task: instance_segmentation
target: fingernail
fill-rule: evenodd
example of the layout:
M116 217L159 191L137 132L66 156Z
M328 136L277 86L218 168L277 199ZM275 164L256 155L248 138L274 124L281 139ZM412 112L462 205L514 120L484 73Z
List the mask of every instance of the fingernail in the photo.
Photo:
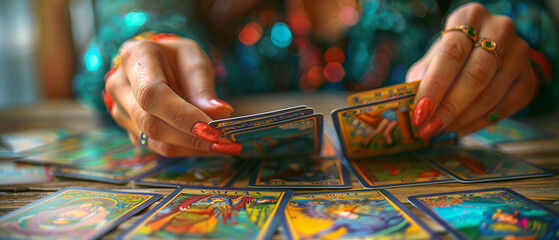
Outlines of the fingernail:
M116 71L116 68L111 68L106 74L104 79L105 81L106 82L109 77Z
M212 99L209 100L210 103L215 106L220 107L226 108L232 112L234 111L233 107L225 102L217 99L212 98Z
M429 139L439 132L442 126L442 121L438 118L434 118L429 121L423 126L420 127L419 131L419 135L421 138L425 140Z
M217 142L219 141L219 137L220 135L218 130L212 127L205 123L199 122L194 125L192 129L192 132L199 137L205 140L212 142Z
M423 97L419 102L416 107L416 108L412 117L412 123L420 127L430 114L433 108L433 103L431 99L426 97Z
M213 151L225 154L238 156L239 155L241 154L242 146L241 144L235 143L213 143L211 147L211 148Z

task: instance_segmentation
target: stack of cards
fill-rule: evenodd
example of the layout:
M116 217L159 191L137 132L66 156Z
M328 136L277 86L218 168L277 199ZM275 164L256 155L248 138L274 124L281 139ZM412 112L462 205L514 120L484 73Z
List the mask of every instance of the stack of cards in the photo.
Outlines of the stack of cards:
M321 148L323 131L323 114L313 114L313 108L302 105L279 110L257 114L224 119L216 120L209 123L209 125L219 130L223 142L232 142L242 144L242 150L239 156L244 158L284 156L289 155L305 155L318 154Z
M0 135L0 159L7 158L15 158L19 157L21 152L35 148L41 146L54 142L59 139L72 135L76 134L77 132L72 130L66 129L38 129L34 130L30 130L24 131L19 132L7 133Z
M459 240L475 239L559 239L559 214L509 189L503 188L442 193L413 196L408 197L410 202L440 224Z
M410 123L410 121L413 110L414 97L420 82L412 82L359 93L351 95L347 98L349 106L333 110L331 114L341 145L344 156L348 159L354 160L359 159L414 150L425 147L429 143L419 138L417 131L418 127Z

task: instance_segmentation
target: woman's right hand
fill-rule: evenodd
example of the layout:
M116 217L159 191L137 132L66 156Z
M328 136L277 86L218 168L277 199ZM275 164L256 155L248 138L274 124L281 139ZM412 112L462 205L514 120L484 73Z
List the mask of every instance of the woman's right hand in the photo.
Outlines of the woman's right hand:
M156 41L144 40L130 40L123 44L121 51L121 62L113 69L106 74L105 101L108 111L118 125L126 129L132 142L139 146L141 132L148 137L146 146L157 153L170 157L198 155L214 152L236 155L240 153L240 144L218 143L219 133L216 129L207 125L210 120L230 117L234 109L228 104L217 99L215 90L213 68L207 56L195 41L174 36L161 38Z

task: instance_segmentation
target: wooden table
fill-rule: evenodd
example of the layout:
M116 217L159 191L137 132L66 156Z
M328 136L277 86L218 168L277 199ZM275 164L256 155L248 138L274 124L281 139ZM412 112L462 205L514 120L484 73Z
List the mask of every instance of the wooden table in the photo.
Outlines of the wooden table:
M499 187L507 187L512 189L559 212L559 146L559 137L551 139L510 143L497 145L504 151L524 158L531 162L552 170L557 174L551 177L479 183L472 184L450 183L409 187L393 188L387 189L413 212L427 222L429 226L442 235L444 240L452 238L437 224L406 201L406 197L413 195L464 190L468 190ZM64 127L79 130L84 130L103 125L102 123L83 107L73 101L54 101L0 111L0 133L42 128ZM124 185L120 185L63 178L56 178L50 182L22 185L16 186L22 191L5 190L0 189L0 215L6 214L66 187L83 187L105 189L152 192L159 193L165 196L175 190L170 188L149 188L137 186L131 183ZM338 107L345 106L345 94L339 93L317 93L313 94L299 93L281 93L247 98L233 99L229 101L236 109L236 114L240 115L265 111L303 104L313 107L317 111L325 114L326 126L331 124L330 111ZM559 113L541 117L526 119L525 122L536 125L559 136ZM108 234L102 239L111 239L120 234L148 210L144 210L135 216L129 219ZM246 187L249 176L245 175L232 187ZM353 189L361 189L360 184L352 177ZM281 239L281 234L276 234L274 238ZM150 210L157 202L149 207Z

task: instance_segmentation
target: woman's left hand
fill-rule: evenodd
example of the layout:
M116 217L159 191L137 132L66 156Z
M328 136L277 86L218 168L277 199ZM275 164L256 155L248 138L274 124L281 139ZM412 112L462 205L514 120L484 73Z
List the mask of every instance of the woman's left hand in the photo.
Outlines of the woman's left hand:
M461 6L448 17L444 34L438 39L424 56L409 69L406 78L407 82L423 79L415 99L416 106L411 122L419 126L419 134L422 139L429 139L441 131L450 132L456 132L461 135L476 131L509 116L523 108L531 101L535 94L537 85L537 78L531 64L529 53L530 45L516 34L514 23L509 17L490 14L481 4L473 3ZM476 30L474 36L472 31L462 31L468 26ZM495 50L491 50L492 44L496 45ZM478 44L473 41L476 35Z

